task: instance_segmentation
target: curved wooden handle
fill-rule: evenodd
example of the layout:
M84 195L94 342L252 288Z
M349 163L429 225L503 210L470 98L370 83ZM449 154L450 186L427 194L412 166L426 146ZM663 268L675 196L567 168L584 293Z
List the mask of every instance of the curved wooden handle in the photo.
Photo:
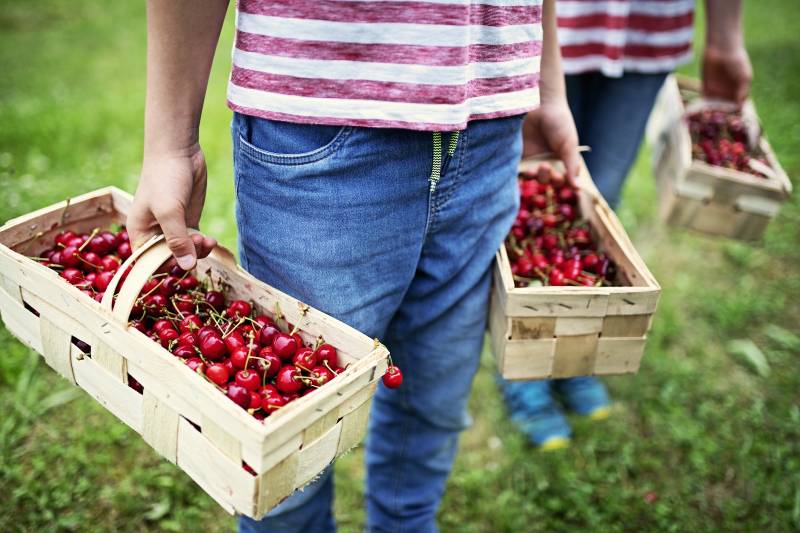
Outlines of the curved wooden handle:
M107 288L101 303L103 308L112 312L112 316L120 323L127 323L130 312L145 283L172 254L165 241L163 235L158 235L153 237L140 247L135 250L132 254L120 267ZM114 295L123 274L130 267L131 269L114 301Z

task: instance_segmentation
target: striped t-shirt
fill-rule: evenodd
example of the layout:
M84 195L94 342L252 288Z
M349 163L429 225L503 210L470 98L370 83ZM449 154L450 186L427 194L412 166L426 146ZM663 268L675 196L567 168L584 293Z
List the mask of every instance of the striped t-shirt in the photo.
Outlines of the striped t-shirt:
M611 77L621 76L625 72L636 72L649 73L672 71L679 65L690 60L692 52L694 0L558 0L556 9L558 18L558 33L565 73L600 72Z
M273 0L238 0L232 74L228 86L228 104L233 110L250 115L291 122L447 131L464 129L469 120L508 116L533 110L539 103L538 86L542 36L541 23L541 0Z

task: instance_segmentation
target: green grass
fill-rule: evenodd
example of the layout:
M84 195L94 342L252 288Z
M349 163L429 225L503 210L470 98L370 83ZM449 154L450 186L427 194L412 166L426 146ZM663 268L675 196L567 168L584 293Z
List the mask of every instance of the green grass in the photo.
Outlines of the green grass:
M648 153L644 149L626 189L620 216L664 290L640 374L607 380L617 403L612 420L597 424L574 418L576 438L571 449L547 455L530 449L509 422L492 380L492 357L486 354L473 393L475 425L465 433L440 516L443 531L565 531L570 530L783 531L800 529L800 268L800 203L796 194L771 225L761 245L750 246L667 229L656 220L656 200ZM0 221L108 183L133 191L140 164L144 83L144 14L141 2L3 2L0 18ZM159 458L140 438L85 395L59 378L34 354L0 330L0 531L130 531L173 530L232 531L235 522L176 468ZM800 6L795 0L768 0L747 6L747 38L756 74L753 95L772 143L790 176L800 175L800 42L795 35ZM210 167L210 194L203 224L229 248L235 245L230 145L224 95L232 30L229 20L214 68L201 134ZM352 453L338 463L336 515L344 532L363 528L361 452ZM731 339L751 339L765 354L772 373L762 378L727 349Z

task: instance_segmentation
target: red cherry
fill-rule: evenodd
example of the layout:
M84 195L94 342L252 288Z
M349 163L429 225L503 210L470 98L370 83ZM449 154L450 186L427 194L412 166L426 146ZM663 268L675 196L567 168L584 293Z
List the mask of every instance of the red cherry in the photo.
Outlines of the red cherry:
M247 389L235 383L230 383L228 386L226 395L239 406L246 409L250 406L250 395Z
M93 282L93 286L97 291L104 292L112 280L114 276L114 272L104 271L97 274Z
M311 378L312 382L318 386L321 386L333 379L335 377L332 371L327 368L323 366L315 366L311 371Z
M216 327L207 325L201 327L197 332L198 341L202 341L205 337L213 334L219 336L220 334Z
M198 342L195 334L189 331L181 333L177 339L177 344L194 348Z
M147 333L147 330L145 324L140 320L131 320L128 325L133 328L145 334Z
M382 379L385 386L391 389L395 389L399 387L402 383L403 377L402 373L399 368L393 365L389 365Z
M249 391L255 391L259 388L261 384L258 374L245 369L237 372L235 377L236 383L244 387Z
M84 268L91 268L98 269L102 268L102 259L97 253L87 251L80 254L80 255Z
M189 291L194 289L199 286L199 281L195 276L191 275L187 275L179 281L180 289L183 291Z
M297 350L292 358L293 364L301 368L310 369L316 365L318 361L317 356L311 348L306 347L302 347Z
M227 335L224 339L226 346L230 352L234 351L245 346L245 341L242 335L239 331L233 331Z
M317 350L318 363L322 364L325 360L330 367L338 366L338 353L335 347L329 344L322 344Z
M173 327L172 322L166 319L158 319L160 320L156 320L153 324L152 329L158 332L163 329L166 328L171 328Z
M202 354L207 358L213 361L221 359L227 354L227 347L219 334L209 334L199 340L199 348Z
M230 351L230 358L232 366L240 370L245 368L248 358L248 350L242 347Z
M66 267L79 267L81 264L81 260L79 255L78 248L74 246L67 246L62 250L61 255L61 264Z
M279 333L273 338L272 345L275 354L277 355L282 359L286 361L291 360L298 347L297 339L285 333Z
M224 295L218 291L210 291L205 294L205 299L206 303L210 305L216 312L221 312L224 307L225 303Z
M270 324L274 324L272 319L264 315L259 315L255 317L254 316L253 321L255 325L255 329L259 331L265 326Z
M241 300L233 300L226 310L227 315L232 318L239 319L249 316L251 312L251 306L248 302Z
M300 397L298 393L292 393L288 394L282 394L281 396L283 399L287 404L299 398Z
M300 376L298 369L293 365L286 365L281 368L275 379L275 384L278 390L282 393L289 394L299 392L303 387L303 385L299 379L295 379Z
M170 343L175 340L179 337L179 333L173 327L167 327L169 328L164 328L158 331L158 335L161 345L166 348L169 347Z
M286 405L286 402L283 397L277 394L271 394L263 397L261 401L261 406L264 411L268 413L271 413Z
M260 409L262 402L262 398L257 392L249 391L250 399L249 409Z
M162 281L158 289L159 293L168 298L172 296L178 292L179 286L179 282L177 277L167 275Z
M558 195L559 201L563 204L574 204L577 200L577 196L574 188L569 187L565 187L560 190Z
M67 246L68 241L76 237L76 233L70 230L66 230L59 233L55 236L54 242L59 245L63 246Z
M81 271L75 268L66 268L61 272L61 276L71 284L76 285L84 281L84 277Z
M108 255L100 258L100 268L105 271L112 272L116 272L120 266L121 262L119 258L113 255Z
M176 345L172 350L172 352L175 356L186 359L187 358L191 358L196 356L196 352L194 348L190 346L184 345Z
M172 297L172 301L175 308L182 316L188 314L194 314L195 308L194 299L190 295L186 294L177 294Z
M184 362L192 371L199 372L204 372L205 369L205 365L202 360L198 357L191 357Z
M166 308L167 302L166 298L163 295L155 293L157 294L152 294L145 298L144 302L144 306L147 311L151 314L155 314L160 313Z
M275 336L281 333L281 331L274 323L270 323L263 326L259 334L261 345L271 346Z
M274 385L270 384L266 384L258 389L258 393L263 397L273 395L280 396L280 392L278 390Z
M564 274L559 269L553 268L550 273L548 280L549 285L554 286L563 286L565 283L565 278Z
M180 322L179 326L180 332L184 332L191 331L189 332L198 331L203 325L202 320L198 316L193 314L186 315Z
M223 386L227 383L229 379L229 375L227 367L218 363L216 363L211 365L206 369L205 373L208 378L214 383L219 386Z
M117 253L121 259L125 260L132 254L132 250L131 246L129 242L122 242L117 249Z

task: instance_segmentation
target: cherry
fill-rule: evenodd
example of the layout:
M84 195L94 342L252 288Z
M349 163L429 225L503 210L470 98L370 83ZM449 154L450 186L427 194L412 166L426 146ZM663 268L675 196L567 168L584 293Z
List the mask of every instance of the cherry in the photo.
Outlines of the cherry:
M181 333L177 339L177 344L194 348L196 347L198 342L197 338L194 333L188 331L184 331L186 332Z
M205 294L205 302L211 306L216 312L221 312L224 307L225 303L224 295L218 291L210 291Z
M251 391L249 392L250 398L249 409L260 409L262 402L262 398L257 392Z
M228 384L226 395L236 404L245 409L249 408L250 402L250 395L247 389L235 383Z
M172 349L172 353L176 356L182 358L191 358L196 356L196 351L192 346L184 345L177 345Z
M190 291L196 289L199 285L199 281L194 275L188 275L179 280L180 289L184 291Z
M286 400L281 396L277 394L271 394L263 397L261 401L261 406L264 411L268 413L271 413L286 405Z
M57 234L54 239L55 243L63 247L67 246L68 241L78 236L73 231L69 230L65 230Z
M242 335L239 331L233 331L227 335L224 339L226 346L231 353L236 350L241 348L245 346L245 341Z
M382 380L385 386L391 389L395 389L401 386L403 379L402 373L399 368L392 364L388 366L386 371L383 376Z
M185 332L190 331L188 332L198 331L203 325L202 321L198 315L192 314L188 314L180 321L179 326L180 331Z
M166 327L158 331L158 337L162 346L166 348L169 347L170 343L177 340L180 334L174 328L170 327Z
M195 310L195 304L193 298L187 294L176 294L172 299L173 305L178 312L182 315L193 314Z
M108 271L105 271L98 273L94 279L93 284L94 287L97 291L104 292L108 286L111 282L114 276L114 272Z
M287 404L299 398L300 397L298 393L292 393L288 394L282 394L281 396L282 398Z
M256 369L267 379L271 378L277 374L282 365L281 359L276 355L274 353L271 347L264 347L259 353L259 360L256 360Z
M280 396L280 392L278 390L274 385L270 384L266 384L258 389L258 393L263 397L267 396L272 395Z
M255 327L256 330L260 331L263 327L274 323L272 319L264 315L258 315L252 319L256 326Z
M198 347L203 355L210 360L215 361L223 358L228 352L226 345L219 334L213 333L205 336L199 339Z
M282 359L286 361L291 360L298 347L298 343L296 338L285 333L279 333L273 337L272 347L276 355L277 355Z
M318 361L321 365L325 361L331 367L338 366L338 354L336 348L329 344L323 344L317 348L317 353Z
M115 272L120 268L121 262L119 258L113 255L108 255L100 258L100 264L99 268L105 271L111 272Z
M302 368L309 369L313 368L317 363L317 356L311 348L306 347L302 347L297 350L292 358L292 361L294 365Z
M125 260L132 254L132 250L131 246L129 242L122 242L117 248L117 253L121 259Z
M145 334L147 333L147 329L146 326L143 321L139 320L131 320L128 325L128 326L133 328Z
M261 385L261 381L256 373L245 369L237 372L235 378L236 383L244 387L250 391L256 391Z
M192 358L186 359L185 364L192 370L196 372L204 372L205 368L205 365L202 360L198 357L190 357Z
M241 300L233 300L225 312L228 316L233 318L238 319L249 316L251 312L251 306L248 302Z
M212 382L219 386L223 386L227 383L229 379L229 375L227 367L222 364L216 363L212 364L206 369L205 374Z
M217 328L213 326L206 325L201 327L197 332L198 341L202 341L206 337L210 335L215 335L219 336L220 334Z
M61 272L61 276L71 284L76 285L84 281L84 277L81 271L75 268L66 268Z
M332 371L324 366L315 366L311 371L311 378L312 382L318 386L321 386L333 379L335 377Z
M549 284L553 286L561 286L565 285L566 279L562 271L558 270L557 268L553 268L550 273L548 280Z
M155 314L160 312L166 308L167 302L166 298L160 294L152 294L145 298L144 302L144 306L147 311L151 314Z
M275 336L281 333L281 331L274 323L270 323L264 325L260 331L259 335L261 345L271 346Z
M61 264L66 267L72 267L74 268L80 266L81 262L81 259L79 255L78 248L73 246L66 246L61 253Z
M170 275L165 277L160 285L158 290L160 294L167 298L171 297L178 292L179 287L179 280L175 277Z
M289 394L299 392L303 387L303 385L299 379L295 379L300 376L298 369L293 365L284 365L279 371L275 380L275 384L278 390L282 393Z

